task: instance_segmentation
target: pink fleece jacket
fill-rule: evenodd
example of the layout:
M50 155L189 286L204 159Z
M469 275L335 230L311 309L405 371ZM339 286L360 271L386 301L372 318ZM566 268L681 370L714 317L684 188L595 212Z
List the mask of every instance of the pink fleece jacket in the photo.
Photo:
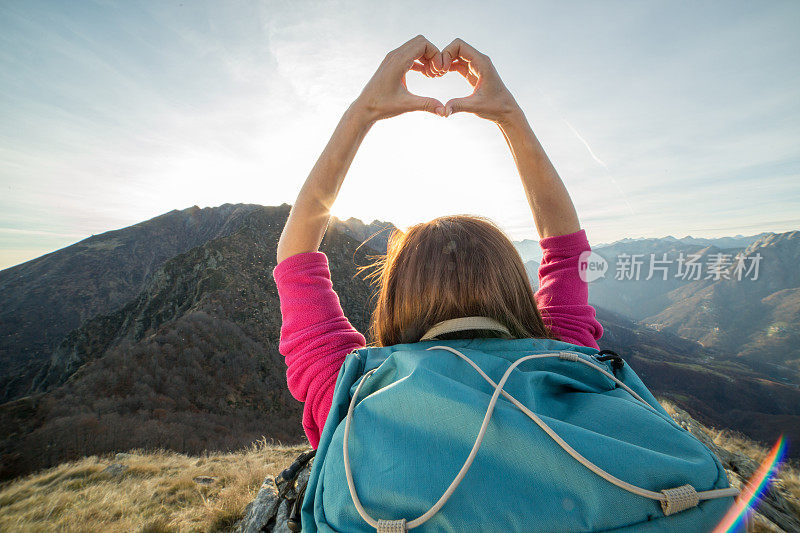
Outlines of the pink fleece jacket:
M366 345L365 337L355 329L344 315L338 296L332 286L327 257L322 251L295 254L281 261L272 271L279 293L282 323L279 351L286 359L288 387L293 397L304 403L303 427L311 445L316 449L331 405L336 379L347 354ZM540 241L543 257L538 273L539 283L536 300L545 322L560 339L575 344L597 348L597 342L604 330L595 317L595 310L588 302L588 286L578 275L578 264L580 253L590 249L584 230L570 234L545 238Z

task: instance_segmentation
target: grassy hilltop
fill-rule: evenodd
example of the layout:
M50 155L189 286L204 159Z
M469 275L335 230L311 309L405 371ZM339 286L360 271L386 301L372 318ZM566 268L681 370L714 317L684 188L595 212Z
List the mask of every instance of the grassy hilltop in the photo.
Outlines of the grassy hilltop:
M119 531L148 533L167 532L234 532L247 504L255 497L265 478L279 474L306 447L275 445L262 440L237 453L212 453L197 457L167 451L144 451L90 456L14 480L0 487L0 531ZM660 401L679 422L735 459L725 463L732 484L738 486L750 475L752 467L766 457L767 449L731 431L710 429L697 423L667 401ZM800 523L800 469L784 464L764 504L752 521L750 531L761 532L793 531L775 525L780 523L787 527Z

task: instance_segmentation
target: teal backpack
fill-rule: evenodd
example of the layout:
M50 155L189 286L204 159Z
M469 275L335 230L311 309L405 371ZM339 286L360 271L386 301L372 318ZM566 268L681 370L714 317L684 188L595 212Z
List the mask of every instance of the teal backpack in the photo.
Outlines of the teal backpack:
M338 376L334 396L302 503L301 518L303 532L419 531L454 532L499 531L591 532L705 532L713 530L730 506L738 490L730 488L723 465L705 445L673 421L630 367L615 354L549 339L513 339L501 323L485 317L469 317L438 323L417 343L358 349L347 356ZM499 330L505 338L437 340L435 336L471 328Z

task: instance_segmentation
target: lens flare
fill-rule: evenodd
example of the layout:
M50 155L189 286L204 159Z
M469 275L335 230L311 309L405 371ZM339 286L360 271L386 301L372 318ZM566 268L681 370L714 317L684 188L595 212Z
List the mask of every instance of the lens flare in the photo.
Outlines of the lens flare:
M782 434L756 471L737 497L733 504L722 520L713 531L713 533L725 533L737 531L744 522L750 509L754 506L776 473L785 455L786 449L786 440Z

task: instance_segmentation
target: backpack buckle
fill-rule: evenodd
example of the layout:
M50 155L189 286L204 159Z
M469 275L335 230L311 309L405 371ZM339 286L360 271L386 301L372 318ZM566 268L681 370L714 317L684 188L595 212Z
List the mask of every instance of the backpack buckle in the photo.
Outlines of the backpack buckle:
M603 362L607 361L611 361L611 366L615 374L624 367L624 361L620 355L613 351L604 349L595 354L595 358L599 361Z

